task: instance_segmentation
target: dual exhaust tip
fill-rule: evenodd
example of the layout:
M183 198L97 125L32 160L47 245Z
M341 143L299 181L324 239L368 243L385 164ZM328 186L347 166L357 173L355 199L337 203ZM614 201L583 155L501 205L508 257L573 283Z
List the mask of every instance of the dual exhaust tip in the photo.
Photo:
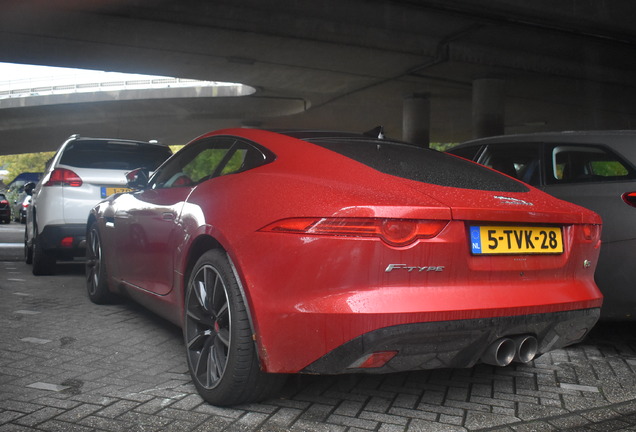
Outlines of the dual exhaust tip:
M528 335L521 335L519 336L507 337L501 338L491 343L481 357L482 362L487 364L504 367L508 365L512 362L527 363L534 359L537 353L538 347L538 341L534 336Z

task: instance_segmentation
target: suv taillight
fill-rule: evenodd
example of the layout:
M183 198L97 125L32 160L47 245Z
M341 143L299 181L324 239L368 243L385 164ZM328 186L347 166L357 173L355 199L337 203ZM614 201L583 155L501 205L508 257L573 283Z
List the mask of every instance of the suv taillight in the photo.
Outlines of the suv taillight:
M622 198L624 202L631 206L636 207L636 192L627 192L622 195Z
M78 187L82 185L83 183L80 177L74 172L70 170L62 168L56 168L51 174L49 180L42 186L65 186Z

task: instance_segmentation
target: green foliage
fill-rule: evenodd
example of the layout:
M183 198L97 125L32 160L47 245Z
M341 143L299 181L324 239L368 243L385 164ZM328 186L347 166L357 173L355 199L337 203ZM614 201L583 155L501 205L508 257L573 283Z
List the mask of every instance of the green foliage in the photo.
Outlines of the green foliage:
M592 161L591 164L593 174L595 175L607 177L616 177L625 176L629 173L626 167L622 165L619 161Z
M8 183L21 173L26 172L44 172L46 162L54 156L55 152L43 152L41 153L34 153L10 155L0 156L0 166L4 166L9 172L6 183Z
M207 149L197 155L196 158L189 162L182 170L194 183L198 182L203 178L212 174L225 155L227 151L226 149Z
M182 172L186 174L195 184L205 177L211 176L215 171L219 165L227 155L227 149L208 149L198 154L195 158L182 168ZM246 150L240 149L233 153L231 158L224 166L221 175L229 174L239 170L245 157Z
M443 152L457 145L459 143L430 143L430 148Z
M9 172L4 183L7 184L11 182L16 176L24 172L43 172L45 167L46 162L54 156L55 152L44 152L42 153L35 153L11 155L0 156L0 167L4 167ZM13 203L18 197L21 190L17 188L13 188L6 191L6 195L10 203Z

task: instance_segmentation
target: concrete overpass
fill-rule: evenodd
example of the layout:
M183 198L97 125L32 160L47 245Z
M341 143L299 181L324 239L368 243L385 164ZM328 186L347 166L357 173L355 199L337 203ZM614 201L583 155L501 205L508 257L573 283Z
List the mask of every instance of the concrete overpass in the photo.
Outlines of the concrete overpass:
M206 80L238 82L257 88L255 94L238 98L186 97L117 100L88 103L66 103L25 107L0 107L0 154L54 149L71 133L137 138L156 138L170 144L180 144L207 130L236 125L367 130L381 123L389 135L416 141L458 142L478 135L548 130L632 128L636 121L636 31L632 23L636 15L636 4L629 0L570 0L566 1L476 0L325 0L304 3L294 0L219 0L212 2L188 0L59 0L0 0L0 61L140 73Z

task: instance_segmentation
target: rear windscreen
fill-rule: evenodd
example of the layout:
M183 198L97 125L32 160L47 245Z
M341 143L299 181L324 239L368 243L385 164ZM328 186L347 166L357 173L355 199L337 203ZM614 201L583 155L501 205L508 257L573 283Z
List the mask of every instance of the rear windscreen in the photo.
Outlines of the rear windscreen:
M170 148L152 144L97 141L77 141L69 144L65 149L59 163L65 165L81 168L106 169L131 170L142 167L153 171L172 154Z
M481 166L438 151L406 144L387 141L365 140L327 139L308 139L308 141L348 157L386 174L420 182L459 188L491 191L514 192L527 192L528 188L521 183Z

